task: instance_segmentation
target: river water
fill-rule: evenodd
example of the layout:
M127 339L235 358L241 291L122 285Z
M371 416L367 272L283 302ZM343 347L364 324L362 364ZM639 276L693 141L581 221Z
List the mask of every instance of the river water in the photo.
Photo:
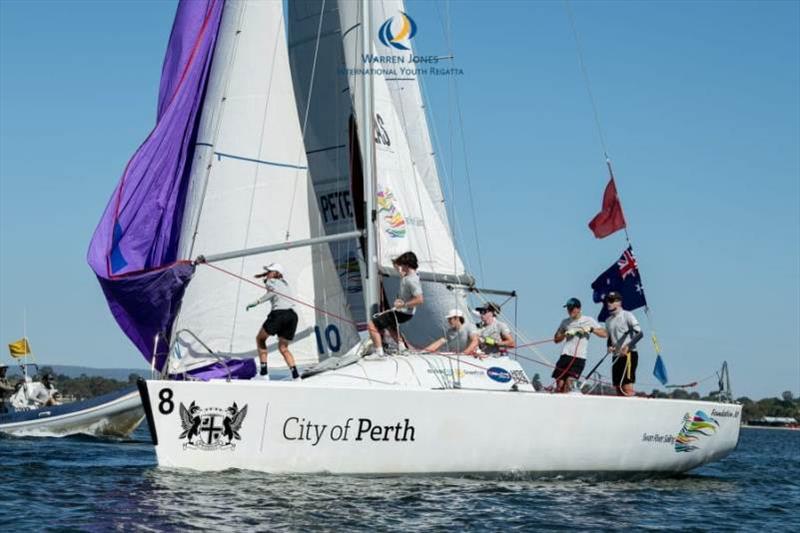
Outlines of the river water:
M689 474L667 478L610 479L519 476L388 476L376 477L317 475L276 476L240 470L212 474L157 468L147 429L142 425L127 442L107 441L85 437L51 438L0 437L1 483L0 510L4 525L23 530L115 530L164 531L200 528L221 531L264 530L401 530L405 531L574 529L583 530L610 529L739 530L800 531L800 432L743 428L738 449L723 461L695 470Z

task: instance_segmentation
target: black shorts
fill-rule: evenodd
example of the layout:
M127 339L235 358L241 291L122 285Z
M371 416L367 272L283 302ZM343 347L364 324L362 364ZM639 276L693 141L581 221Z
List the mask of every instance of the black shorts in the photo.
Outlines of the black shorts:
M629 352L630 362L630 373L627 372L628 357L624 356L614 356L612 360L612 381L614 386L619 386L627 384L635 383L636 371L638 364L638 352L634 351Z
M382 314L374 318L373 319L373 324L379 331L386 329L395 330L397 325L407 322L413 318L413 315L393 310Z
M270 335L276 335L281 338L288 340L293 340L296 331L298 320L298 316L294 310L277 310L270 312L262 327Z
M553 379L562 379L571 378L578 379L583 371L586 361L584 358L579 358L566 354L562 354L557 362L556 366L552 374Z

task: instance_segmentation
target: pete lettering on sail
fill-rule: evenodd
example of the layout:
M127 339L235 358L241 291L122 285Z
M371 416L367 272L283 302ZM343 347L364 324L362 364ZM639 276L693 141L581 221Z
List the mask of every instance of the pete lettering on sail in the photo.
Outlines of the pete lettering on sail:
M393 425L378 425L368 418L348 418L344 424L334 425L315 423L311 420L300 417L288 417L283 424L283 436L285 440L306 442L315 446L325 439L336 442L344 441L399 442L413 442L415 438L415 428L407 417Z

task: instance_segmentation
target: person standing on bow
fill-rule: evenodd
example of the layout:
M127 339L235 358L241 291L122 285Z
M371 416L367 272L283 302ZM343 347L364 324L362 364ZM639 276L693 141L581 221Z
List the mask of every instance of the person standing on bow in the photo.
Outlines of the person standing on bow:
M478 332L480 345L480 350L485 354L494 356L498 356L508 349L515 347L515 343L510 327L496 318L500 313L500 306L492 302L486 302L486 304L475 309L481 315L481 324Z
M605 303L610 314L605 323L608 334L608 343L609 351L612 355L612 380L619 396L631 396L635 395L634 386L638 361L638 353L635 346L643 336L641 327L634 314L622 308L622 297L619 292L613 291L606 295Z
M431 352L435 352L442 348L444 352L461 354L474 355L479 342L478 338L478 334L474 326L470 322L466 322L462 311L457 309L453 309L445 316L449 328L445 331L445 335L428 345L425 350Z
M282 266L276 262L264 267L264 272L255 276L257 278L263 278L267 292L260 298L246 307L247 311L267 301L271 302L271 310L257 335L256 340L260 363L260 371L254 379L269 380L267 361L268 354L266 344L268 337L272 335L278 335L278 349L290 370L294 380L300 379L293 356L288 347L290 341L294 339L298 321L298 316L294 308L293 293L284 276L285 272Z
M424 297L421 282L417 274L418 262L416 255L409 250L393 260L393 265L401 277L399 291L391 309L375 314L368 324L369 335L373 343L374 353L380 356L384 356L382 333L387 330L397 343L401 346L399 331L399 325L409 321L413 318L416 308L424 303Z
M581 302L576 298L570 298L563 307L567 309L568 317L562 320L555 334L553 339L556 344L564 342L561 351L561 355L551 376L556 380L556 392L563 393L572 391L572 383L574 379L579 379L585 366L589 340L592 334L603 338L607 337L607 333L594 318L582 315Z

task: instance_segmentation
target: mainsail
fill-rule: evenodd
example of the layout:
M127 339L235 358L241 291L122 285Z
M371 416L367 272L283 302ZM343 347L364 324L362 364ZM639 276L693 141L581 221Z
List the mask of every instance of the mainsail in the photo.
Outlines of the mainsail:
M420 259L420 269L430 279L466 278L465 268L451 237L432 150L418 80L414 77L399 83L376 73L373 77L374 94L374 141L377 203L379 263L384 271L391 270L391 258L412 249ZM308 108L306 142L311 174L321 205L325 206L325 196L332 194L356 202L359 192L355 185L350 187L353 159L359 159L350 125L351 116L360 130L364 125L364 117L360 116L363 95L360 80L365 68L381 66L365 62L360 35L361 2L308 0L290 3L289 33L292 68L302 116L306 113L303 104L312 92ZM414 344L422 344L441 334L445 312L454 307L464 307L463 297L439 283L425 283L426 300L416 319L405 327L404 333ZM348 249L334 249L342 276L348 284L354 282L343 275L359 248L354 241ZM397 9L396 16L402 11L402 2L374 2L373 28L381 27L376 18ZM353 228L355 221L352 215L348 220L326 221L326 232L341 231L346 224ZM385 293L390 297L397 292L397 279L386 278L384 282ZM376 44L373 37L368 54L375 54ZM311 72L316 77L311 85Z
M242 376L254 370L255 336L265 316L265 308L245 312L245 306L263 294L263 290L249 280L265 264L276 261L284 266L288 283L294 290L299 318L298 331L292 349L298 364L314 363L322 357L348 350L358 340L327 246L301 247L255 254L254 249L309 239L321 235L319 215L309 181L306 160L290 76L285 38L282 2L228 1L224 5L202 106L187 156L192 168L181 194L181 223L173 229L177 240L175 255L185 260L204 255L211 264L197 266L191 280L174 300L167 336L172 340L170 374L189 372L208 377L241 367ZM270 365L278 368L284 363L273 347ZM178 12L194 7L198 2L181 2ZM221 357L226 359L226 365L215 364ZM223 253L227 258L214 261Z

